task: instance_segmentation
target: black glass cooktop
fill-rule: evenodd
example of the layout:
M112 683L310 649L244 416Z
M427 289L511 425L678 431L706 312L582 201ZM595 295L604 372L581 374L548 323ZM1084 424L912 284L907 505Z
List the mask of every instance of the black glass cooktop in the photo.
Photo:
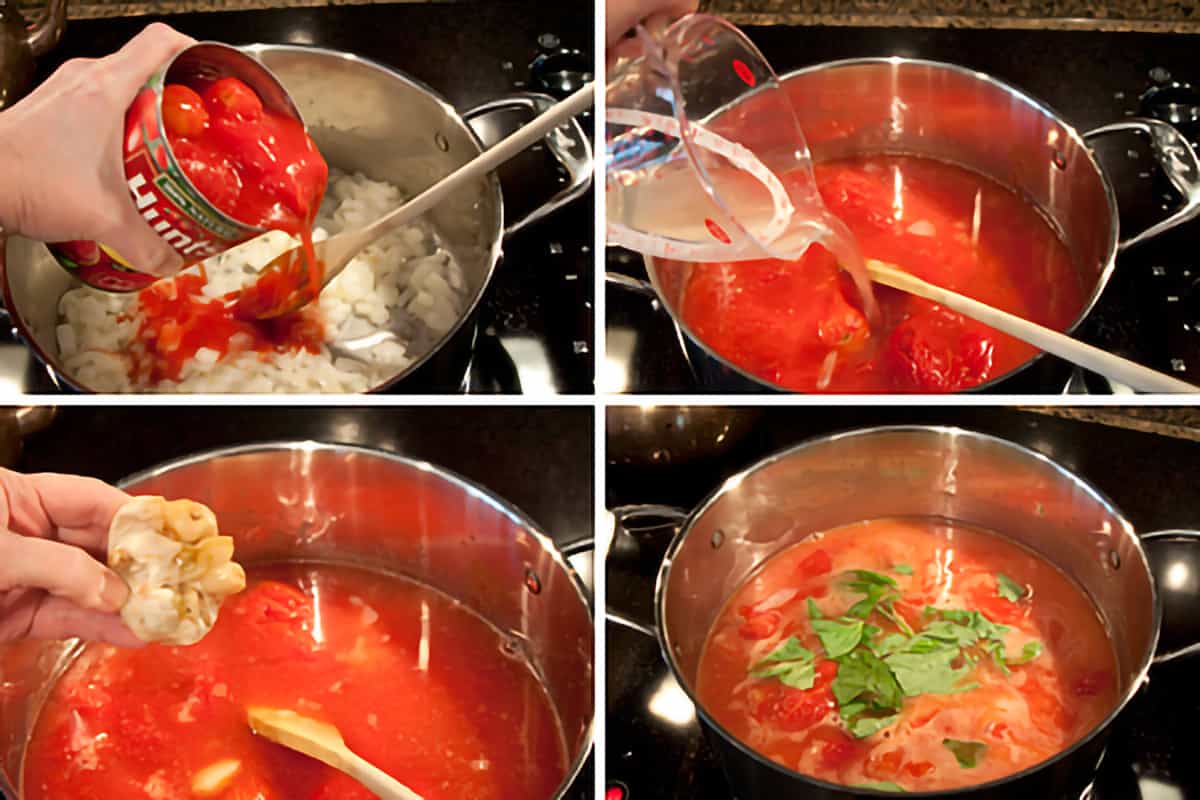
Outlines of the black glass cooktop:
M509 93L535 91L562 97L592 77L594 16L588 3L497 2L404 3L71 21L60 45L40 62L41 78L68 58L101 56L113 52L150 21L161 20L194 37L240 44L257 42L313 45L352 52L397 68L431 86L461 112ZM478 393L589 393L593 389L593 195L588 194L511 236L504 242L504 255L483 298L478 317L478 336L470 367L458 389ZM512 220L558 191L562 178L547 152L532 152L501 169L507 219ZM58 388L44 368L8 333L0 346L0 394L57 392ZM590 112L579 119L589 137L593 126ZM406 391L403 380L393 391Z
M1048 104L1081 132L1137 114L1157 116L1177 123L1195 145L1200 135L1200 90L1200 66L1195 57L1195 37L1181 35L1060 31L761 26L744 29L780 74L805 66L846 58L892 56L944 61L980 70L1010 83ZM1121 255L1102 298L1078 333L1085 341L1186 380L1200 381L1200 268L1192 257L1200 245L1200 223L1192 222ZM616 391L659 393L703 391L683 357L675 329L666 314L643 296L610 284L606 291L606 362L601 371L601 386ZM1154 164L1147 143L1132 133L1098 139L1095 150L1118 195L1123 235L1130 236L1162 218L1182 200ZM1074 374L1067 364L1046 356L1018 384L1001 390L1020 393L1108 393L1115 388L1093 375ZM620 249L609 249L607 270L645 279L640 258Z
M606 504L609 509L647 503L692 508L725 479L767 455L808 438L841 430L884 424L950 424L997 435L1042 452L1099 487L1141 532L1200 526L1192 478L1200 468L1200 443L1012 409L778 408L755 410L730 430L745 428L745 434L726 441L713 456L685 459L681 452L648 440L640 457L623 446L616 456L610 435ZM732 795L716 757L702 737L692 707L661 660L657 641L636 628L653 625L652 599L657 571L674 528L642 521L634 534L618 534L607 556L607 596L612 616L606 626L607 677L606 768L610 800L727 800ZM1150 681L1117 720L1090 797L1094 800L1200 800L1200 761L1194 757L1196 739L1192 722L1200 712L1200 701L1191 690L1200 655L1154 666Z

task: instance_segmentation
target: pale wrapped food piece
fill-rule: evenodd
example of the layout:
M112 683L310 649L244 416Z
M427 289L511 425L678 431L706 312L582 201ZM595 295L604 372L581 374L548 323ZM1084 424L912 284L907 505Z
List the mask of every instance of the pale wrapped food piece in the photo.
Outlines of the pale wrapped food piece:
M108 547L108 564L129 586L130 596L121 610L122 618L135 634L144 641L187 646L199 641L215 624L220 606L226 597L245 589L245 572L233 559L234 545L231 537L220 535L214 513L203 504L187 499L168 501L158 496L141 496L133 499L119 509L110 525Z

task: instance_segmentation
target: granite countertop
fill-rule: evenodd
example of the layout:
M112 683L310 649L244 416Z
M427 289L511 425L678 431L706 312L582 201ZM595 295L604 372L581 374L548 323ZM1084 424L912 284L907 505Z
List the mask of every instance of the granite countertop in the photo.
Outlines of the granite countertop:
M1027 407L1022 410L1044 415L1095 423L1193 441L1200 441L1200 408L1179 406L1157 407L1130 407L1096 406L1070 407L1050 406L1046 407Z

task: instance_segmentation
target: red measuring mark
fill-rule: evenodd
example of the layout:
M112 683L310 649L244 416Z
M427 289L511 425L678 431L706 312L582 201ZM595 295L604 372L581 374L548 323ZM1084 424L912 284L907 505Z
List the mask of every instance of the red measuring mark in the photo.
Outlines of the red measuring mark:
M744 83L753 88L756 84L756 78L750 68L741 59L734 59L733 64L734 70Z
M605 800L625 800L625 791L619 786L610 786L606 791L605 796Z
M731 238L715 221L710 218L705 218L705 225L712 236L718 240L725 244L731 244Z

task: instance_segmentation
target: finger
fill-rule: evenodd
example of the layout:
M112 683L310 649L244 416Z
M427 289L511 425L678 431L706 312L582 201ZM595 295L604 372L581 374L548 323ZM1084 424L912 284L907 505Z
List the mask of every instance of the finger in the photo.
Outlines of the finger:
M67 599L84 608L107 613L119 610L128 597L129 589L121 578L82 549L64 543L7 532L0 534L0 591L23 588L39 588L57 597Z
M144 29L116 53L104 59L111 72L110 78L114 89L122 96L127 96L126 104L131 101L150 76L179 51L195 43L195 40L162 23L153 23Z
M645 18L657 14L665 15L672 21L679 17L696 10L698 4L697 0L660 0L648 3L644 0L610 0L606 7L606 44L611 47Z
M19 534L52 538L58 534L69 533L72 544L103 550L107 547L107 533L114 515L131 497L119 489L94 478L53 473L46 473L26 475L8 470L0 470L0 483L7 497L9 508L8 527Z
M103 241L133 269L161 277L167 277L180 271L184 265L183 259L177 251L152 230L150 226L137 211L131 198L126 193L119 205L119 213L114 215L115 220L97 237Z
M27 636L36 639L58 639L78 637L91 641L98 641L129 648L144 646L145 642L138 639L118 615L81 608L62 598L49 597L42 602L34 614Z

